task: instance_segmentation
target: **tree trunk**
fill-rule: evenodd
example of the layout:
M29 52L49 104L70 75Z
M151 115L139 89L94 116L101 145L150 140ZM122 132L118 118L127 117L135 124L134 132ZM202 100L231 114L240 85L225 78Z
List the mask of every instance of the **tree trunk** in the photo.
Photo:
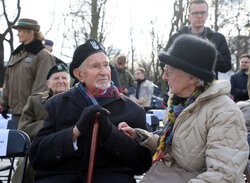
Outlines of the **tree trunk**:
M5 75L4 68L4 51L3 42L0 42L0 88L4 87L3 86L4 80L4 73Z
M218 16L219 18L218 11L218 7L219 5L218 0L215 0L215 13L214 11L215 17L214 16L215 20L214 25L214 30L217 32L219 30L218 23Z
M99 14L97 10L97 0L92 0L91 9L91 15L92 13L91 20L92 25L91 29L90 38L94 38L98 40L98 36L97 34L98 30L99 18L100 20Z

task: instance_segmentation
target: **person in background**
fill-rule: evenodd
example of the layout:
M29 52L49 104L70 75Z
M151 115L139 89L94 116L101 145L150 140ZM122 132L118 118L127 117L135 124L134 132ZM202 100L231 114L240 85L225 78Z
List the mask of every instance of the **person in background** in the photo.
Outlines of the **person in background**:
M43 92L30 96L24 108L20 119L18 125L18 129L23 131L27 133L32 142L37 132L43 127L43 123L45 116L46 118L47 112L44 106L45 102L50 98L55 95L69 90L70 86L70 80L69 71L68 67L61 63L54 66L50 69L47 75L47 85L50 90ZM34 183L34 177L35 179L34 171L28 162L24 179L24 183ZM19 162L16 170L14 173L12 181L14 183L19 183L20 181L21 174L23 162L23 158L19 158Z
M249 99L245 101L240 101L236 103L239 107L243 113L244 114L245 124L246 122L247 131L250 132L250 99Z
M248 92L248 96L250 96L250 69L248 69L248 79L247 84ZM249 60L249 57L248 58Z
M135 83L134 79L132 75L126 68L127 63L127 59L125 55L119 55L116 59L116 68L118 75L121 87L119 88L121 92L128 96L133 93L134 87L135 87Z
M153 95L154 91L154 84L150 81L145 78L145 69L143 68L138 68L137 70L136 68L135 76L136 82L137 82L135 94L131 95L130 94L130 99L132 100L139 105L145 108L147 112L147 108L150 106L151 102L151 99Z
M208 41L192 35L182 35L175 40L168 52L159 54L159 60L165 64L163 79L168 81L170 90L167 112L163 121L164 125L161 136L136 128L132 128L125 123L119 123L118 128L130 137L138 140L141 145L150 149L153 155L153 165L143 178L141 183L199 183L203 182L218 183L222 182L239 183L244 183L243 172L247 165L249 149L247 139L247 132L243 115L238 106L228 96L231 88L229 80L215 80L214 68L216 56L216 50L213 44Z
M86 182L89 162L93 125L97 112L100 112L100 124L98 134L97 145L94 168L93 183L101 183L105 182L112 183L135 183L134 175L144 173L151 165L151 155L148 149L139 145L138 141L130 138L118 130L117 126L120 122L125 121L131 126L139 128L146 129L145 120L145 112L144 110L118 91L111 80L109 61L104 48L101 44L94 39L89 39L75 50L72 61L70 65L70 74L78 79L79 83L69 90L63 93L56 95L48 100L45 105L48 114L44 121L44 127L38 132L31 145L29 153L30 162L36 173L35 178L37 183L71 183Z
M208 17L208 5L206 1L204 0L191 0L189 4L189 10L188 19L190 23L190 26L186 26L169 38L169 40L165 48L165 51L168 51L170 47L174 40L175 39L179 36L183 34L191 34L200 37L204 39L207 39L214 43L217 51L216 61L215 68L216 75L216 79L218 79L218 72L220 72L224 73L230 70L231 68L231 55L225 37L221 33L213 31L208 27L205 27L205 23Z
M53 41L48 39L44 39L44 43L46 50L48 50L52 55L53 49L54 42ZM68 67L68 65L60 59L55 56L54 57L55 59L57 64L61 63Z
M18 24L11 27L18 30L19 43L23 43L17 47L12 53L6 69L4 84L3 89L2 104L1 102L2 109L1 114L6 120L8 117L7 113L10 112L12 113L12 119L18 121L21 115L23 108L26 103L29 96L43 91L47 90L48 88L46 84L46 76L49 70L52 66L56 64L54 59L52 55L46 51L42 42L45 39L40 31L40 26L36 20L23 18L18 21Z
M248 73L250 62L250 55L246 54L242 54L240 58L240 69L236 74L232 75L230 79L231 83L231 93L235 102L248 100L249 98L247 86L248 78Z

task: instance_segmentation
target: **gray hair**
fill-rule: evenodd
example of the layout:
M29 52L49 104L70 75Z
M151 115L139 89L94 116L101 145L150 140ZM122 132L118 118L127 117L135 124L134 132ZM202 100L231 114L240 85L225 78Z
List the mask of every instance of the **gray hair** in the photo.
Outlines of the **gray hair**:
M205 81L204 81L199 78L198 79L195 84L196 87L204 87L205 85ZM195 76L192 75L181 70L183 74L191 78L194 78ZM196 78L197 78L198 77L196 77Z
M85 62L83 61L78 68L80 69L84 69L85 67Z

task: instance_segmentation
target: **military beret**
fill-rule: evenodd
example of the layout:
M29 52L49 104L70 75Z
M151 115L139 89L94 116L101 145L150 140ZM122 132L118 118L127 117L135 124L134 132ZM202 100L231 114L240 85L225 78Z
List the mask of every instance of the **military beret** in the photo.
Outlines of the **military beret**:
M46 80L47 79L48 80L52 74L59 72L65 72L69 73L69 71L68 67L64 64L57 64L51 68L48 72Z
M53 41L46 39L44 41L46 46L47 45L53 47L53 43L54 45Z
M93 54L100 52L104 52L102 53L106 54L105 49L97 40L93 39L88 39L85 43L76 48L76 49L73 55L73 59L70 65L70 73L71 77L75 78L73 71L74 69L79 67L85 59Z

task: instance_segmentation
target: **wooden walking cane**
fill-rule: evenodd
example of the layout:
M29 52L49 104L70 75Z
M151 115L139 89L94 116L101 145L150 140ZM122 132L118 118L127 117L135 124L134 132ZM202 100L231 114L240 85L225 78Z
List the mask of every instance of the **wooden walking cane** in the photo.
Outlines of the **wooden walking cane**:
M90 154L88 170L87 181L87 183L92 183L93 174L95 158L97 142L98 134L99 125L100 121L100 115L102 115L98 112L97 111L95 121L94 123L92 136L91 145Z

